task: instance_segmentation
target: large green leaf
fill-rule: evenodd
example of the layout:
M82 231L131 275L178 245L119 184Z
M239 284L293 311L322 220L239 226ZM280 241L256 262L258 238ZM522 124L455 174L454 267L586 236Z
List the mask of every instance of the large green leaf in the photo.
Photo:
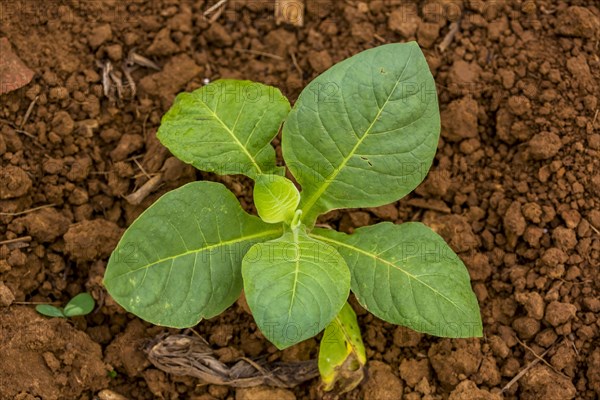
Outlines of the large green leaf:
M189 93L182 93L177 96L173 105L163 118L156 137L179 159L201 170L225 174L244 174L252 178L261 173L279 172L276 166L275 152L270 143L277 133L282 122L290 110L289 102L276 88L249 81L227 80L219 80Z
M352 276L352 289L361 305L380 318L392 323L409 327L417 331L443 337L470 337L482 335L482 324L477 300L471 288L469 274L463 263L440 236L421 223L407 223L400 225L381 223L376 225L357 229L353 234L348 235L330 230L316 229L311 236L336 247L349 266Z
M431 165L438 143L440 122L435 83L420 48L415 42L403 44L390 44L367 50L337 64L311 82L303 91L283 127L282 148L288 167L302 187L302 199L303 221L311 226L316 216L329 210L339 208L380 206L397 200L413 190L424 178Z
M125 309L154 324L180 328L196 325L201 318L208 318L218 315L238 298L242 290L241 269L242 257L252 244L280 236L283 227L264 223L258 218L244 212L234 195L223 185L212 182L193 182L166 194L145 211L127 230L110 258L103 282L111 296Z
M287 232L279 239L254 245L244 257L242 269L246 299L256 322L265 336L280 349L285 348L316 335L328 325L340 310L348 298L350 286L350 273L343 259L333 247L308 237L301 228L298 232Z

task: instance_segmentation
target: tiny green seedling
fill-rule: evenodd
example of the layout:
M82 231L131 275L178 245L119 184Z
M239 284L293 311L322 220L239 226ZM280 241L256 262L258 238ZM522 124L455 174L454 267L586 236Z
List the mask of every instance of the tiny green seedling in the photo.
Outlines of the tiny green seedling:
M399 225L387 222L357 229L350 235L314 226L318 216L334 209L375 207L395 202L410 192L423 180L432 163L438 145L440 120L435 83L420 48L414 43L386 45L367 50L337 64L311 82L300 95L293 108L278 89L249 81L219 80L190 93L180 93L162 120L157 137L175 156L201 170L222 174L243 174L254 180L254 201L260 218L245 213L234 195L221 184L207 181L191 183L165 194L134 221L111 256L103 282L113 298L127 310L154 324L179 328L195 326L201 319L217 316L236 301L243 288L255 321L265 336L281 350L325 331L320 346L319 366L325 390L347 391L361 381L366 357L356 317L347 300L351 290L361 306L383 320L429 334L457 338L483 335L479 309L465 266L440 236L421 223L411 222ZM272 141L283 123L281 146L287 169L300 188L285 176L286 168L277 165Z
M71 317L87 315L94 309L95 303L93 297L88 293L80 293L71 299L64 308L62 308L47 304L41 304L36 306L36 311L41 314L46 316L53 317L67 318Z

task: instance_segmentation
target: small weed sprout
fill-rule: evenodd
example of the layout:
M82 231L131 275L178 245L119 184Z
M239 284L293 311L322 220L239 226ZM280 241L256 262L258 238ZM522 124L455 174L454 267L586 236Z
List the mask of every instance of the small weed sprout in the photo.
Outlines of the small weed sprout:
M83 316L89 314L94 309L95 305L94 299L92 297L89 293L80 293L71 299L64 308L62 308L47 304L40 304L36 306L36 311L41 314L46 316L53 317L66 318L78 316Z

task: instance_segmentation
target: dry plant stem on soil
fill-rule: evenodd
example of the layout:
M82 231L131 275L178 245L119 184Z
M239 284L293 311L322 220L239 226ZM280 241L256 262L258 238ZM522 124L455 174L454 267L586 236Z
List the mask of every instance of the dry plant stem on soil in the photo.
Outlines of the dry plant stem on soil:
M289 51L290 57L291 55L292 62L294 66L298 72L300 78L302 78L304 74L303 70L302 69L298 63L297 60L296 56L294 51L290 49Z
M31 236L23 236L25 237L20 237L18 238L1 241L0 240L0 245L5 245L22 242L29 242L33 239L32 238Z
M39 98L39 96L36 96L32 101L29 106L19 127L21 130L23 127L27 122L30 116L33 109Z
M543 356L538 355L535 351L526 344L517 338L516 339L519 344L532 353L535 358L540 360L541 361L550 368L556 373L567 379L569 379L567 376L558 370L551 364L543 358Z
M226 4L228 0L221 0L214 5L210 7L203 13L203 17L206 18L212 13L214 12L214 13L209 19L209 24L212 24L220 17L224 10L226 6Z
M216 10L227 3L228 0L221 0L203 12L203 16L206 17L214 11Z
M376 33L375 34L374 32L373 37L376 39L380 42L386 44L384 43L388 43L388 42L385 38L380 35Z
M134 205L138 205L151 193L158 188L162 181L162 174L159 173L150 179L139 189L135 192L125 197L128 203Z
M103 92L106 97L113 102L117 100L120 101L125 98L125 88L127 87L129 92L127 97L131 99L135 98L137 91L137 86L131 74L139 67L143 67L156 70L160 70L159 66L150 60L138 54L132 49L128 54L127 58L121 65L121 71L115 70L110 60L96 61L96 66L102 70L102 80ZM127 86L125 86L121 74L125 77Z
M138 160L137 158L133 158L134 163L135 163L144 175L145 176L149 179L153 178L149 175L142 165Z
M34 135L26 131L19 128L12 122L8 120L1 118L0 117L0 122L7 124L15 130L15 132L22 134L32 139L33 139L33 143L35 146L43 149L43 147L38 141L37 137Z
M278 60L284 60L283 57L273 54L261 51L260 51L249 49L234 48L235 51L243 53L248 53L250 54L263 56Z
M0 212L0 216L17 216L27 214L41 209L58 206L56 205L58 204L49 204L45 205L26 210L19 212L12 213L4 212Z
M439 43L438 49L442 52L444 52L448 47L450 45L459 29L460 25L460 21L454 21L456 22L452 22L450 26L449 31L440 44Z
M208 343L201 336L175 335L162 334L156 337L145 347L145 351L151 363L156 367L170 374L181 376L191 376L199 379L205 384L225 385L235 387L250 387L264 385L286 388L294 387L301 383L314 378L319 374L316 360L297 362L268 363L265 358L254 359L242 358L231 365L220 362Z
M538 357L529 364L512 379L502 388L501 393L503 393L510 389L513 385L521 379L529 370L540 362L543 358L552 348L552 347L548 349Z

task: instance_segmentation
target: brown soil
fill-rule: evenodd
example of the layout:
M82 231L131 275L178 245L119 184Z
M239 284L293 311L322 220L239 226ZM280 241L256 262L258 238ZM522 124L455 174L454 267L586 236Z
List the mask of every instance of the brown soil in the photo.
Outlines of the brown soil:
M320 398L316 379L293 390L260 388L235 390L213 385L199 387L194 379L169 376L150 365L143 352L144 340L164 331L128 315L109 298L100 284L106 261L120 235L139 213L168 190L197 178L220 180L234 191L248 211L253 208L247 179L200 174L169 156L154 137L161 118L177 92L201 87L204 78L246 78L278 86L294 101L303 86L327 67L364 49L384 43L419 39L438 83L443 129L434 167L424 183L413 194L393 205L367 210L335 211L322 220L344 231L379 221L423 221L443 235L467 264L481 306L485 335L483 339L455 340L430 337L384 323L357 307L370 361L368 379L347 399L593 399L600 395L600 132L599 100L600 86L600 11L595 0L576 0L573 6L551 0L491 2L472 0L435 0L400 6L400 1L350 1L308 0L304 28L275 26L272 1L232 1L212 25L201 16L214 1L195 0L115 1L19 1L2 2L0 32L35 75L30 85L0 97L0 243L0 271L0 399L90 399L104 388L134 399L273 399ZM206 337L225 363L241 356L268 355L270 361L306 360L317 355L316 339L280 353L264 339L240 302L216 319L202 322L195 330ZM136 97L113 103L103 95L99 62L110 58L117 67L132 49L161 65L161 72L141 67L132 74L139 88ZM83 290L91 291L100 306L89 316L68 321L40 317L23 301L65 301ZM158 172L163 172L163 185L136 207L123 199ZM455 22L459 22L456 34L444 50L438 48ZM28 120L23 120L29 105L37 98ZM11 214L49 205L21 216ZM11 241L28 235L32 240Z

